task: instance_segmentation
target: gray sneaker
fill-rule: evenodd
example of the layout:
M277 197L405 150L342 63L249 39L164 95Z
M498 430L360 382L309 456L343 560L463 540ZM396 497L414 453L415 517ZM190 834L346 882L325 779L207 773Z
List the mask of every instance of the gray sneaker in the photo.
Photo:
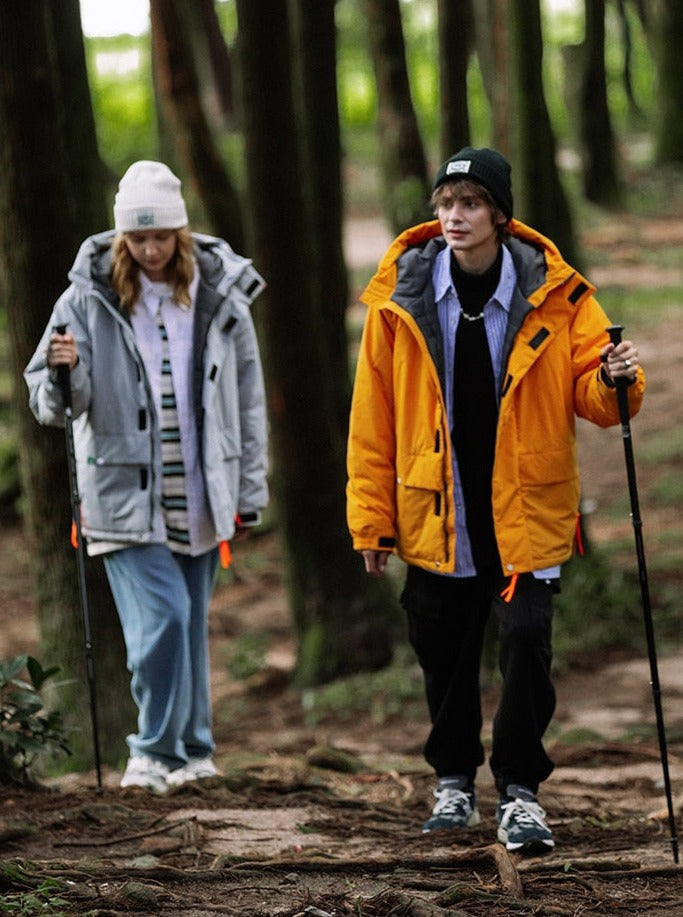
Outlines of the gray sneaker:
M525 787L512 784L507 787L507 795L501 797L497 805L496 813L498 824L498 840L505 845L507 850L528 852L532 851L546 852L555 846L551 831L546 822L546 813L538 803L533 792Z
M464 779L455 778L441 783L433 792L436 799L430 818L423 825L423 833L427 833L437 830L449 830L477 826L481 820L476 805L476 798L474 790Z

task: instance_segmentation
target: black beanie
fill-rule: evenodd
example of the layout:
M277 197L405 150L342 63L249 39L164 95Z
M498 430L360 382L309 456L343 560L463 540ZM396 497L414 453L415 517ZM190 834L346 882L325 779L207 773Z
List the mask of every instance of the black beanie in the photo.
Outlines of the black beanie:
M465 147L444 162L437 172L433 188L435 190L447 181L462 179L472 179L487 188L499 208L508 219L512 218L513 206L513 198L511 184L511 167L506 158L496 151L486 148L477 149L470 147Z

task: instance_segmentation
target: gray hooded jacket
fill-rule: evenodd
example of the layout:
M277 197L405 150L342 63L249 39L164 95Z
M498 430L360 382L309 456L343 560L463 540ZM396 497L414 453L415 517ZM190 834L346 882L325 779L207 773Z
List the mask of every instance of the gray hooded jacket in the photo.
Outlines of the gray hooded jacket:
M83 532L89 541L152 543L161 502L161 456L159 426L149 382L131 325L120 309L109 279L113 230L89 237L81 247L69 275L71 283L54 306L52 317L24 374L29 389L31 410L41 424L64 426L62 395L55 372L46 365L45 353L54 327L65 324L76 339L80 360L71 372L74 438ZM265 284L248 259L237 256L223 240L194 233L195 252L200 276L193 327L193 392L203 475L218 542L232 538L237 514L245 524L255 524L268 500L266 414L262 369L250 306Z

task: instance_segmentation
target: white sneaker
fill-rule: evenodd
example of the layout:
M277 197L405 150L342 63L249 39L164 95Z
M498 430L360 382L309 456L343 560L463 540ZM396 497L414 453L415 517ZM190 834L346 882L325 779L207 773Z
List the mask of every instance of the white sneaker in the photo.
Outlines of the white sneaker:
M166 779L167 786L179 786L188 782L221 775L210 757L205 758L192 758L183 766L168 773Z
M157 793L165 793L168 789L166 780L169 773L168 767L162 763L144 755L132 755L129 759L126 769L120 783L121 788L136 786L142 787Z

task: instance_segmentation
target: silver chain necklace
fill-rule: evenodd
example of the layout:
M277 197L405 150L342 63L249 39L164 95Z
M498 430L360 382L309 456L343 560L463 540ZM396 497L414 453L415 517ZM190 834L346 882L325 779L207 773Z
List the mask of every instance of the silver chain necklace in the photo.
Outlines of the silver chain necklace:
M484 309L479 314L475 315L471 315L465 312L461 308L461 316L467 321L472 322L476 322L484 317Z

